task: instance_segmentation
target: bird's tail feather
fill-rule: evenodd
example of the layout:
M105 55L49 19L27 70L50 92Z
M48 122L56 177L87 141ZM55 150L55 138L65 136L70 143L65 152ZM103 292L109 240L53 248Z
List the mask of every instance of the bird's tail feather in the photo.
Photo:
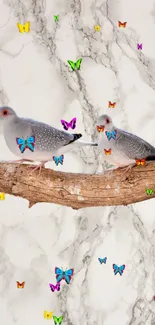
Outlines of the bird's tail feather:
M80 134L73 134L74 137L73 140L70 141L67 145L68 145L74 142L83 136L81 135L83 134L78 133Z
M93 142L89 142L78 140L75 142L81 146L89 145L90 146L98 146L98 143Z
M79 140L78 139L82 137L82 134L78 133L80 134L73 134L74 137L73 140L70 141L67 145L68 145L76 141L76 144L82 146L88 145L93 146L98 146L98 144L96 143L87 142Z
M149 161L154 161L155 159L155 155L151 155L153 156L149 156L144 160Z

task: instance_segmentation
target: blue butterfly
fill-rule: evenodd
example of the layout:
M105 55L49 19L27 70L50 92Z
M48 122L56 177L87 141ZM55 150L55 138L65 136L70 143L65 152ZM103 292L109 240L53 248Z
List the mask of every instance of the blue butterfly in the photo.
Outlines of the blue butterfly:
M120 267L115 264L113 264L114 275L118 274L117 273L121 274L119 275L122 276L123 272L125 269L125 265L121 265Z
M100 264L104 264L102 263L106 264L107 258L107 257L103 258L98 258L98 259L100 263Z
M57 282L59 282L63 279L65 280L67 284L69 284L74 273L74 269L71 269L64 271L61 269L57 267L55 267L55 271Z
M115 141L116 139L116 137L117 131L115 130L111 132L106 131L105 133L109 141L110 140L111 140L112 137Z
M35 136L31 136L26 139L22 138L16 138L16 142L22 154L23 152L24 154L25 149L29 149L30 151L34 152Z
M53 159L56 165L58 166L59 162L62 166L63 165L64 155L63 154L58 157L54 156L53 155Z

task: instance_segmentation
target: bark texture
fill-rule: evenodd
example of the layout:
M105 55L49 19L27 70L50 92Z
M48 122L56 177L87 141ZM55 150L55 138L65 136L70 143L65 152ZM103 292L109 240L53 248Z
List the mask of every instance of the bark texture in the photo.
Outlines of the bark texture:
M0 163L0 192L2 192L27 199L30 207L39 202L48 202L71 207L74 209L78 209L87 207L108 206L126 205L146 200L155 197L155 192L151 195L146 195L146 188L151 189L155 189L155 163L151 163L145 166L134 166L131 171L123 174L122 170L107 171L101 175L78 174L59 172L48 169L42 168L40 176L38 169L31 174L31 169L25 164L20 164Z

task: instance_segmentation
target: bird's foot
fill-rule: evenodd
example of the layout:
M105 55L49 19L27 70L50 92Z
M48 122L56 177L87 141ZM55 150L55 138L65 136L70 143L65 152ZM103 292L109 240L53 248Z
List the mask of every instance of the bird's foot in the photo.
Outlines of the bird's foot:
M117 168L122 170L122 176L124 176L129 170L129 174L130 174L132 169L135 165L136 164L132 164L126 167L119 167Z
M39 170L39 177L41 172L42 167L46 168L45 167L45 163L46 165L47 161L45 161L43 162L36 166L37 165L29 165L28 168L33 168L33 171L32 169L31 174L36 170L40 169Z

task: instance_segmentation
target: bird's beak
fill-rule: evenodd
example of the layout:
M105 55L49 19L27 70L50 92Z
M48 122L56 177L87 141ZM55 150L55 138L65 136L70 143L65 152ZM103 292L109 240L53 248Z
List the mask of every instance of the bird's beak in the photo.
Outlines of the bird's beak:
M97 124L97 131L100 132L104 132L105 126L101 125L103 126L98 126Z

